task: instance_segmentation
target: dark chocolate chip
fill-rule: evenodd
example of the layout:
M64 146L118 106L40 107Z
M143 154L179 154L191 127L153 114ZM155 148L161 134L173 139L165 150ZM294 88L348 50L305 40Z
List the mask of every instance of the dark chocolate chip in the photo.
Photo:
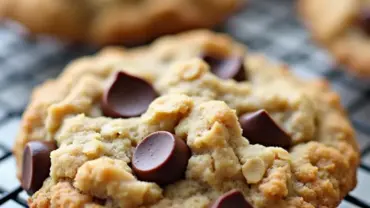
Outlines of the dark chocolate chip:
M142 79L128 74L123 72L118 72L113 82L110 86L104 93L102 103L102 108L104 115L115 118L120 117L126 118L139 116L145 112L150 104L158 95L151 85L151 84Z
M56 143L52 142L30 141L32 142L28 142L24 150L23 156L22 177L22 187L27 193L31 195L41 188L44 181L49 175L51 164L50 155L51 151L56 150Z
M364 30L366 34L370 35L370 10L369 8L365 8L361 10L359 18L359 23L360 27Z
M240 82L246 80L247 76L244 67L244 63L243 65L244 60L242 56L235 56L224 58L218 58L213 56L207 55L203 55L203 60L209 64L211 72L217 76L222 79L233 79Z
M235 190L232 190L219 197L210 207L211 208L253 208L253 206L247 201L245 199L243 195L240 191L233 189Z
M169 184L181 179L184 175L190 155L190 151L185 142L169 132L163 131L159 131L151 134L139 143L134 152L132 166L135 173L140 180L154 182L161 185Z
M252 144L261 144L265 146L276 146L280 147L287 148L291 145L292 141L290 136L282 129L279 126L269 115L265 110L259 110L253 113L249 113L242 115L239 119L239 121L243 130L243 136L247 138Z

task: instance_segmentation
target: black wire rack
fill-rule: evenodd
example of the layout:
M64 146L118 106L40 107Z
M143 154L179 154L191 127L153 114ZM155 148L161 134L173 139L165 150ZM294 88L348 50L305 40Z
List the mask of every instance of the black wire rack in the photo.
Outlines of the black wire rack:
M344 208L360 207L365 208L370 208L370 81L356 79L336 65L327 53L312 43L307 32L303 28L295 12L295 0L249 0L249 4L220 28L215 30L226 32L247 45L251 51L263 53L273 60L287 63L291 66L291 70L299 76L305 79L310 79L322 77L329 80L333 89L341 95L343 105L347 109L349 117L356 130L357 136L361 149L362 162L358 170L358 185L356 189L347 195L339 207ZM21 116L29 98L32 88L46 79L56 77L69 61L79 56L94 53L97 49L60 42L46 37L34 37L30 38L12 24L2 22L0 26L0 207L27 207L27 195L20 186L15 174L15 162L11 150L19 125Z

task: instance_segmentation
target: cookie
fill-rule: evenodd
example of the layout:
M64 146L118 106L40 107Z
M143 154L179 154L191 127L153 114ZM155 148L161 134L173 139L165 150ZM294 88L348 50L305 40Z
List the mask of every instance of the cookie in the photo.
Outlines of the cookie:
M196 28L210 28L222 22L239 8L245 4L245 0L201 0L197 1L181 0L98 0L87 1L39 0L30 1L24 0L2 0L0 7L0 18L7 18L19 22L35 34L48 34L57 36L67 40L82 42L88 42L100 45L121 43L128 44L136 44L145 42L165 34L174 33Z
M35 89L22 120L22 127L14 148L17 163L18 177L22 179L22 187L32 195L29 201L30 207L152 207L323 207L336 207L344 196L356 186L356 169L359 163L359 151L352 128L341 105L338 95L331 91L325 81L302 81L290 74L287 66L269 63L263 56L250 54L245 47L225 35L204 31L193 31L174 36L163 37L149 46L134 49L108 48L94 56L84 57L72 62L57 79L48 81Z
M361 0L300 0L298 7L303 20L317 42L323 46L334 56L338 63L345 65L354 74L363 77L370 77L370 41L370 6L369 1Z

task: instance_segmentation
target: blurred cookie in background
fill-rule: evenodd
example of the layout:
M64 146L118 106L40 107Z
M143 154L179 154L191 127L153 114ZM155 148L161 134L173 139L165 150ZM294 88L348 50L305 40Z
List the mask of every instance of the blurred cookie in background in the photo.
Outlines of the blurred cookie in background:
M70 40L78 42L87 42L99 45L123 43L131 45L146 42L164 34L173 33L195 28L210 28L220 23L244 4L246 0L201 0L197 1L187 0L100 0L78 1L48 0L2 0L0 6L0 19L10 19L18 22L24 26L32 33L53 35L66 40Z
M370 77L370 1L362 0L300 0L298 4L299 11L306 25L312 34L313 38L330 52L340 64L347 66L350 72L360 77Z

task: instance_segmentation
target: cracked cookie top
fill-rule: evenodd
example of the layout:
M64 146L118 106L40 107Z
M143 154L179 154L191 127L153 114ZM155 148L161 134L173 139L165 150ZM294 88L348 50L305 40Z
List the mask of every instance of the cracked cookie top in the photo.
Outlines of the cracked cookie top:
M254 207L336 207L342 199L356 184L356 170L359 160L358 150L353 131L340 104L339 97L331 91L325 81L301 81L289 73L286 65L269 64L262 56L249 54L246 48L227 36L206 31L193 31L174 36L163 37L147 47L132 49L108 48L94 56L81 58L71 63L57 79L48 81L35 90L23 117L21 130L14 147L18 170L23 186L32 196L28 202L31 207L172 207L225 207L229 206Z
M313 37L328 50L332 53L339 63L346 65L353 74L368 77L370 76L370 55L369 57L370 45L369 41L370 37L370 1L366 0L299 0L299 9L305 23L312 33Z
M172 33L198 28L210 28L222 22L245 3L245 0L80 0L76 1L70 0L2 0L0 7L0 18L8 18L16 21L27 27L33 33L49 34L74 41L95 43L99 45L116 43L135 44L145 42L165 34Z

